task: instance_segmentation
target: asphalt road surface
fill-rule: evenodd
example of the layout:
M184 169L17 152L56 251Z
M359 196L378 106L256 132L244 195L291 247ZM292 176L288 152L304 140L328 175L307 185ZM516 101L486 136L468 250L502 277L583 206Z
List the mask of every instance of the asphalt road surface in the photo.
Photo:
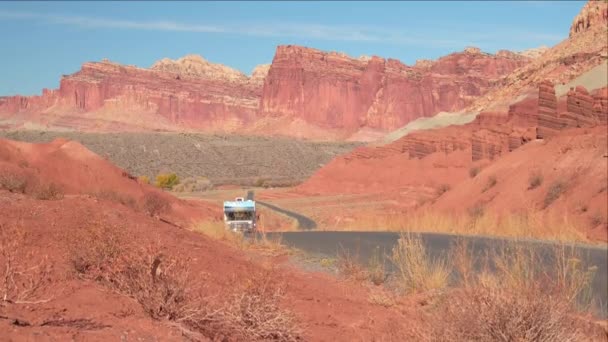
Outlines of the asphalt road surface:
M303 230L312 230L318 227L317 226L316 222L309 218L305 216L276 206L269 203L264 202L260 201L256 201L256 204L259 204L279 213L283 214L296 220L298 224L298 229ZM247 193L247 200L254 200L254 191L250 190Z
M340 251L345 251L359 260L363 264L367 264L374 253L380 253L380 256L389 256L400 235L394 232L343 232L304 231L300 232L267 233L268 237L280 236L283 244L294 247L314 255L336 257ZM482 256L513 244L533 249L542 260L549 270L553 262L553 253L555 245L551 243L531 240L522 240L516 241L507 239L427 233L419 234L432 257L446 256L453 243L460 239L464 239L473 251L474 256ZM608 249L604 247L599 247L587 245L574 245L575 251L581 260L583 267L597 266L597 270L592 284L592 294L598 306L599 314L603 317L608 316ZM385 265L389 273L393 271L391 262L387 261Z

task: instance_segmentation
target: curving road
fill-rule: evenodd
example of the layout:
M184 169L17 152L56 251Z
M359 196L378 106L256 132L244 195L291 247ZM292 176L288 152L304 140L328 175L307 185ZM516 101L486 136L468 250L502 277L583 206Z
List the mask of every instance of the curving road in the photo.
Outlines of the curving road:
M309 231L307 232L288 232L266 233L268 237L280 236L282 243L309 253L321 256L336 257L341 250L345 250L363 264L367 264L375 252L385 256L390 256L393 248L397 243L401 234L394 232L346 232ZM553 252L557 244L534 240L517 240L489 237L466 236L432 233L418 233L432 257L446 256L452 245L460 239L464 239L472 250L475 256L482 256L488 253L513 244L531 249L538 253L547 269L554 263ZM604 317L608 316L608 249L604 247L578 244L573 246L584 267L596 266L597 270L592 284L593 297L599 305L599 313ZM385 265L390 274L393 270L392 264L387 261Z
M317 227L315 222L307 217L291 211L286 210L270 204L258 201L259 204L298 220L299 229L308 231L265 233L269 237L280 237L282 243L314 255L336 258L341 251L345 251L357 259L361 264L367 264L374 254L380 253L381 256L389 256L400 237L400 233L375 231L371 232L329 231L311 231ZM472 250L475 257L483 256L507 246L513 247L513 244L534 250L548 269L555 269L551 267L555 262L553 255L557 244L538 240L517 240L493 237L456 235L435 233L414 233L420 236L428 251L432 257L446 257L453 244L463 239ZM598 306L598 312L603 318L608 317L608 248L604 246L596 246L580 244L571 245L581 260L583 267L598 267L592 283L592 295ZM393 265L387 261L385 267L389 273L393 273ZM254 191L248 191L247 199L253 199Z
M296 220L298 224L298 229L303 230L312 230L317 228L317 225L315 221L305 216L298 213L287 210L265 202L259 201L255 203L266 207L277 212L285 215ZM254 200L254 191L250 190L247 193L247 199Z

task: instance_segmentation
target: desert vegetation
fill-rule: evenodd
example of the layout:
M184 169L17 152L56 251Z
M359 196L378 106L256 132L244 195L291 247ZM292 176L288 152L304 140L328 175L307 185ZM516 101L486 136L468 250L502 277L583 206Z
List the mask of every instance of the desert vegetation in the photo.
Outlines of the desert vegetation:
M470 178L474 178L479 174L480 170L480 168L478 167L471 167L469 170L469 174Z
M253 270L249 279L218 297L208 293L200 277L196 277L189 272L189 259L184 256L171 254L158 243L140 247L123 227L111 226L91 225L66 240L69 257L76 276L92 280L119 294L134 298L152 319L171 322L178 325L184 335L194 339L202 338L259 341L296 341L300 339L301 332L292 313L279 305L284 293L284 284L274 277L274 271L270 268Z
M8 170L2 170L0 173L0 188L7 190L11 192L25 193L26 188L27 184L27 179L24 175Z
M0 131L0 137L27 142L49 142L57 138L64 138L77 141L100 156L107 156L112 163L134 175L146 175L153 183L155 175L168 172L174 173L181 179L205 177L214 185L231 184L254 186L261 178L264 182L264 186L279 187L291 186L300 183L314 173L320 166L325 164L336 156L350 151L361 144L350 142L317 142L301 141L284 138L276 138L232 135L233 136L196 133L95 133L73 132Z
M543 202L544 208L547 208L565 192L567 184L562 180L557 180L552 183L549 186Z
M530 175L528 183L529 183L528 190L532 190L542 185L544 179L543 175L539 172L534 172L530 174Z
M482 193L487 191L493 187L497 184L497 179L495 175L490 175L492 176L489 176L486 183L482 189Z
M181 182L178 176L174 173L161 173L163 174L158 174L155 179L155 185L160 188L164 189L168 189L170 190Z

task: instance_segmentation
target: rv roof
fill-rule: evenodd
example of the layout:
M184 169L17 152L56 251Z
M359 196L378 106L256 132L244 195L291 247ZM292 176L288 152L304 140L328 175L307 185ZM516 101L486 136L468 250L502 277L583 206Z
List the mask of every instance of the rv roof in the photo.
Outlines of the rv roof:
M255 209L255 201L249 200L245 200L247 201L225 201L224 203L224 207L225 209L229 208L240 209Z

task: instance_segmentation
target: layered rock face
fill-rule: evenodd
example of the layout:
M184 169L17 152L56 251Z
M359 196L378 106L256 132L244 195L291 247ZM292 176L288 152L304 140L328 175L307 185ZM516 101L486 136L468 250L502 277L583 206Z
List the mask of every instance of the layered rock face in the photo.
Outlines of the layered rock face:
M461 109L492 87L500 77L527 63L528 59L519 55L493 55L482 53L477 48L467 48L465 52L451 54L436 61L421 61L413 67L407 66L396 60L376 57L353 59L343 54L322 52L318 50L296 46L279 46L264 84L259 115L272 117L283 116L297 117L321 127L355 130L361 127L368 127L383 130L391 130L402 126L414 119L433 115L441 111L453 111Z
M45 90L42 96L26 97L11 97L6 99L0 110L6 113L52 113L58 115L67 115L82 116L90 112L108 112L107 119L122 121L137 120L133 116L148 114L158 118L142 124L148 127L154 127L157 121L192 127L199 127L212 124L232 122L243 124L253 120L258 106L261 88L259 82L250 82L248 77L228 68L210 64L202 59L187 57L176 62L166 61L157 62L152 69L145 69L108 62L85 63L79 72L61 78L59 90L50 91Z
M607 88L600 89L595 96L591 96L587 90L581 86L575 88L571 88L567 94L566 105L566 111L560 112L558 109L558 105L553 84L549 81L545 81L540 85L539 94L539 106L537 136L539 138L546 138L556 135L559 131L570 128L576 128L593 127L599 125L606 124L608 115L608 103Z
M120 130L123 123L142 129L187 129L229 131L243 128L254 131L258 120L275 117L295 121L299 120L321 129L338 130L351 134L364 127L386 131L394 129L422 116L431 116L440 111L454 111L462 108L494 86L500 78L530 60L517 54L503 53L496 55L485 54L476 48L467 48L464 52L451 54L436 61L427 61L410 68L397 60L363 56L355 59L339 53L329 53L298 46L278 46L272 65L258 65L249 77L234 69L218 64L211 63L199 56L189 55L176 60L164 59L157 62L149 69L126 66L106 61L85 63L79 72L61 78L59 90L44 90L41 96L25 97L15 96L0 100L0 115L7 117L15 114L21 119L75 129L94 129L95 119L115 123L111 128Z
M575 18L571 26L569 36L572 37L583 32L584 32L598 28L606 28L608 24L608 3L604 0L592 0L587 2L579 14Z

